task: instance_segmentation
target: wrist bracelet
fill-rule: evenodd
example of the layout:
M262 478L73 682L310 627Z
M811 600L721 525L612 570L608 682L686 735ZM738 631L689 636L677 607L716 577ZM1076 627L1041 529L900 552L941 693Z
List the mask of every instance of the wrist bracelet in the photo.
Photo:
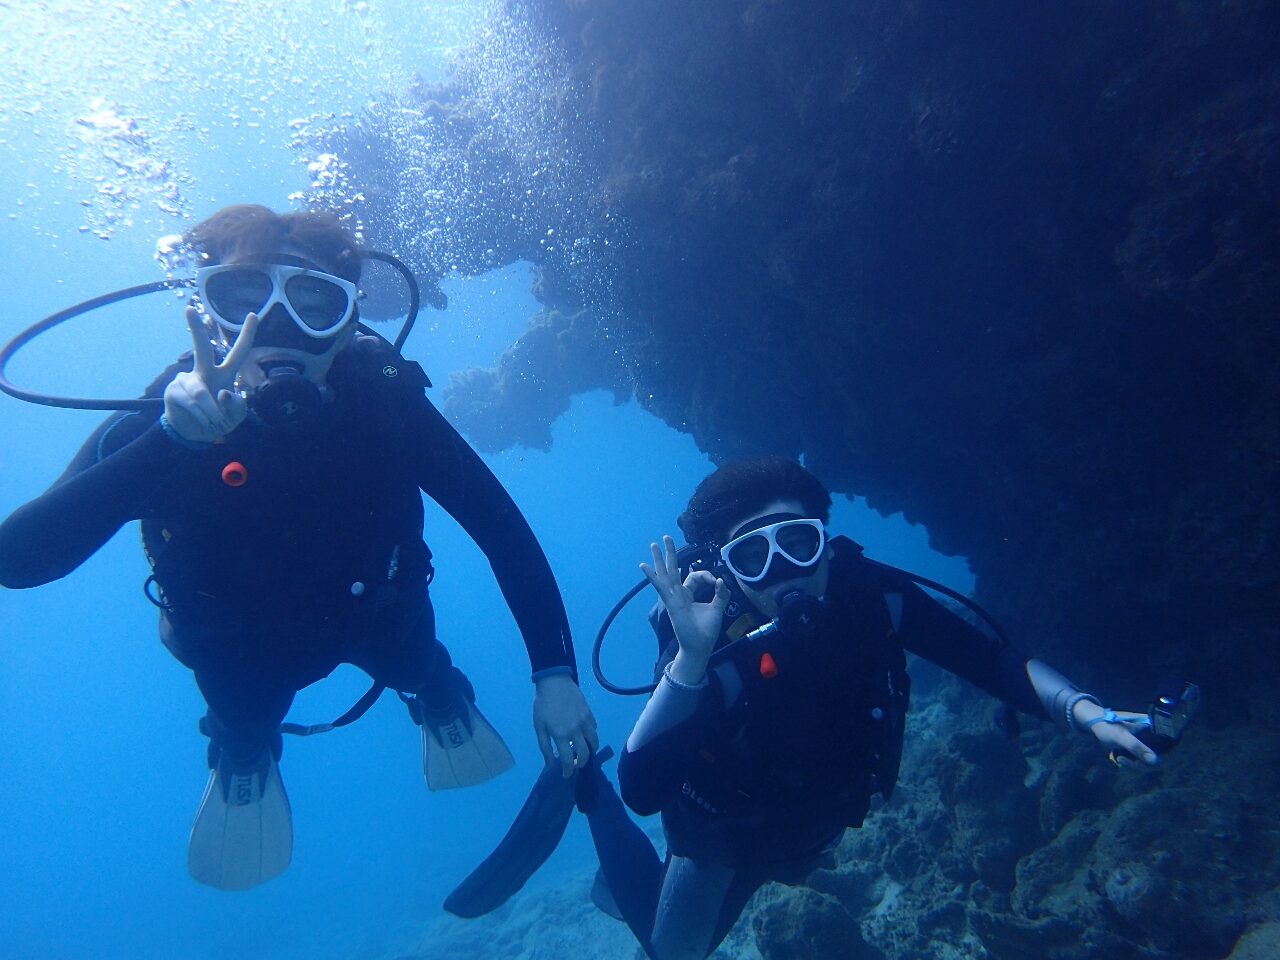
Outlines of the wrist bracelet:
M671 674L671 668L672 664L668 663L663 671L663 678L677 690L688 691L697 691L708 685L708 680L705 674L701 680L695 684L689 684L676 680Z
M1070 730L1077 731L1080 729L1074 717L1074 707L1081 701L1086 700L1102 707L1101 702L1094 696L1088 693L1078 692L1068 699L1065 709L1065 719Z
M552 676L567 676L577 684L577 679L573 668L567 665L559 665L550 667L534 672L531 676L531 681L536 684L539 680Z
M170 423L166 415L162 413L159 418L159 424L165 435L178 444L192 450L204 450L212 445L207 442L191 440L181 435Z
M1104 708L1103 714L1090 720L1086 723L1086 728L1091 729L1100 723L1107 723L1111 724L1123 722L1112 708Z

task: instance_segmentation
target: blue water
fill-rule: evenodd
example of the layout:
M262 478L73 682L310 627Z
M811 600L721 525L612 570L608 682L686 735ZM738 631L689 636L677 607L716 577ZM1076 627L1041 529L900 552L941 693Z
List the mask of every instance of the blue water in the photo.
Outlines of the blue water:
M417 731L389 694L354 727L287 745L282 769L295 811L295 862L283 877L251 892L227 894L200 887L185 874L185 837L207 774L197 720L204 708L193 682L156 642L155 611L139 590L147 572L132 524L66 580L31 591L0 593L0 958L61 958L340 958L396 956L410 951L437 916L445 894L497 843L541 764L529 723L531 689L525 652L482 555L442 511L429 504L427 530L439 571L433 589L441 637L477 686L480 704L514 749L518 768L494 782L457 793L429 794L421 777ZM584 686L606 741L620 745L641 703L605 695L589 676L590 641L609 606L635 580L649 540L675 529L674 518L711 464L690 441L632 404L594 393L579 397L555 425L551 451L512 450L485 459L527 514L557 573L575 634ZM46 313L97 293L160 277L150 257L157 236L183 227L144 205L102 239L82 229L100 210L87 166L58 162L93 89L41 100L41 111L22 115L38 65L28 60L1 91L0 153L13 184L0 225L0 336L5 339ZM60 330L25 351L9 372L16 381L49 390L114 396L133 394L185 346L180 302L160 294ZM205 89L189 106L203 132L196 150L171 139L191 213L200 218L229 202L254 201L282 209L307 179L268 117L257 127L233 120ZM405 350L434 378L437 403L451 371L493 363L536 311L527 266L515 265L484 277L446 279L450 310L425 316ZM6 514L51 483L99 419L97 414L46 409L0 397L0 513ZM871 555L966 589L972 584L964 561L929 552L926 532L841 498L832 525L863 543ZM443 60L427 29L384 31L399 4L381 4L379 21L355 24L388 61L439 73ZM643 681L654 657L639 601L613 632L606 664L615 681ZM305 722L333 718L367 686L362 673L343 668L299 697L292 716ZM537 884L594 869L586 830L576 821ZM125 82L125 62L84 43L84 76L107 92ZM158 126L182 99L167 87L151 102L134 78L132 95ZM0 34L48 26L26 14L0 25ZM172 5L159 1L132 5L138 17L162 16ZM234 92L238 76L225 63L208 75ZM449 30L461 30L468 4L450 4ZM360 84L346 75L330 95L341 100ZM398 81L392 75L367 77L369 93ZM68 10L83 15L96 5L68 3ZM40 38L26 36L28 57Z

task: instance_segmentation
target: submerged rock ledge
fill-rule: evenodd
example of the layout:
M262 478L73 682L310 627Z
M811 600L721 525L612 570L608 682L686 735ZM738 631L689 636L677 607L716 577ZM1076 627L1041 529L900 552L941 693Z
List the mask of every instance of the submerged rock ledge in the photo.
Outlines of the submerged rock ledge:
M493 370L462 373L445 392L448 412L481 448L549 445L549 425L576 392L606 387L689 433L716 459L765 450L800 455L834 488L927 525L938 549L971 558L982 598L1029 647L1113 702L1140 704L1169 670L1197 679L1207 694L1203 724L1156 779L1113 780L1092 755L1033 730L1021 747L1053 770L1022 792L1001 772L982 799L939 805L940 791L976 791L971 770L1019 766L1021 753L1000 753L977 720L918 748L907 794L848 844L843 870L797 898L836 935L852 922L889 957L988 956L1000 958L1225 957L1248 928L1256 944L1277 916L1272 777L1280 613L1280 322L1280 6L1260 0L1221 5L863 3L549 0L510 7L447 84L390 97L326 139L366 198L361 213L375 242L408 253L423 276L478 272L523 258L538 267L544 311ZM768 900L757 905L758 950L765 958L794 956L773 940Z
M1084 746L1043 729L1030 731L1015 745L990 728L990 710L955 680L923 668L929 708L911 717L901 785L892 801L842 841L834 869L817 871L804 889L770 885L761 890L725 944L713 956L719 960L807 960L830 957L870 960L1143 960L1271 957L1262 944L1275 944L1280 897L1274 881L1280 865L1280 817L1272 801L1280 789L1280 741L1261 727L1246 734L1206 731L1169 755L1159 772L1121 775ZM626 927L590 905L593 867L551 889L520 894L493 915L472 921L444 919L428 930L412 960L482 957L512 960L642 959Z

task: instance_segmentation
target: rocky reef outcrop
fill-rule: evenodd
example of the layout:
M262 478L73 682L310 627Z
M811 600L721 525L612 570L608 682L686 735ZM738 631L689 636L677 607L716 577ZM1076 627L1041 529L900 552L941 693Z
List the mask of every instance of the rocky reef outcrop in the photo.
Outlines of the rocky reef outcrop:
M1115 769L1085 744L1041 727L1027 730L1016 744L991 728L989 708L956 681L918 664L914 669L928 686L927 707L911 716L901 782L891 802L870 816L862 829L846 833L831 867L814 872L803 887L763 887L715 958L729 960L837 957L859 960L1252 960L1273 956L1280 916L1280 815L1273 802L1280 788L1280 744L1269 730L1200 733L1166 756L1159 769L1137 774ZM554 891L523 893L494 915L469 922L443 920L428 932L416 960L479 956L527 960L576 960L584 955L630 960L643 957L623 925L590 907L591 868L571 883L560 883Z
M1155 780L1114 783L1065 746L1038 746L1047 771L996 812L982 784L1009 778L1021 755L999 752L975 722L914 771L948 802L916 800L885 822L878 848L850 848L874 867L874 882L854 868L799 897L835 938L850 913L886 956L943 956L937 944L964 942L995 957L1221 957L1266 938L1279 882L1266 807L1278 785L1259 773L1280 718L1274 651L1280 638L1280 321L1280 6L1260 0L1221 4L829 3L794 0L549 0L506 7L448 84L390 96L344 128L312 133L308 147L337 156L370 236L408 254L421 273L476 272L521 258L537 265L544 312L492 370L463 373L448 388L448 411L480 447L550 444L547 426L574 393L602 387L636 399L719 459L762 450L800 455L833 487L927 525L939 550L969 556L982 598L1034 649L1110 700L1138 703L1171 671L1198 679L1207 695L1201 732Z

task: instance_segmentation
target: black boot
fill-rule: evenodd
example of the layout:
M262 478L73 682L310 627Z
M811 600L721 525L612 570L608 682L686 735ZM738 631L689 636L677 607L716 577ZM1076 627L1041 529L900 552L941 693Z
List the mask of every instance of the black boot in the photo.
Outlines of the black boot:
M279 730L250 734L231 730L210 711L199 722L200 732L209 738L207 761L210 769L215 770L222 761L237 767L253 768L261 765L264 750L270 749L271 758L278 763L282 755L283 739Z

